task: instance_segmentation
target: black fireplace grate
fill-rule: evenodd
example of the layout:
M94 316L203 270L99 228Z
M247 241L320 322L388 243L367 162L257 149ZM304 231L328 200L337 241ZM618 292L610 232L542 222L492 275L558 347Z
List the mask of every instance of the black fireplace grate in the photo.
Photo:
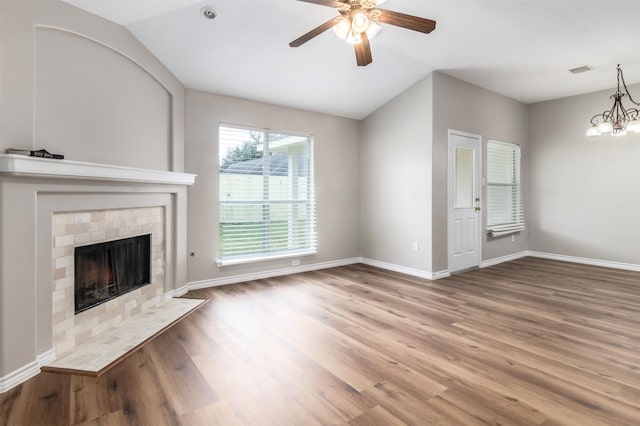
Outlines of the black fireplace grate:
M77 247L74 250L74 267L75 271L74 288L75 314L81 312L150 283L151 247L151 234L144 235L90 245Z

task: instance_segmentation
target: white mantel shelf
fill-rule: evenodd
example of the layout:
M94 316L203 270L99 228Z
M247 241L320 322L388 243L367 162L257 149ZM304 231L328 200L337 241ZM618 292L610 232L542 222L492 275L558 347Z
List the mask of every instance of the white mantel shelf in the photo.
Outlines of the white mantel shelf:
M194 185L196 174L135 168L103 164L42 158L11 154L0 154L0 174L13 176L36 177L45 177L66 179L115 181L137 183L149 183L179 185Z

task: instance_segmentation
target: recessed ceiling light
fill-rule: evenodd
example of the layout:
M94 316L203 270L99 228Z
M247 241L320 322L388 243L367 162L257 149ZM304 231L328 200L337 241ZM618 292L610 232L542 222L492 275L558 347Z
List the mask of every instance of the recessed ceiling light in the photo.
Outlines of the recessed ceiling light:
M586 65L579 67L568 70L572 73L575 74L583 73L589 71L593 69L590 65Z
M209 6L206 6L202 8L200 12L203 17L209 20L214 20L217 16L217 12L213 8Z

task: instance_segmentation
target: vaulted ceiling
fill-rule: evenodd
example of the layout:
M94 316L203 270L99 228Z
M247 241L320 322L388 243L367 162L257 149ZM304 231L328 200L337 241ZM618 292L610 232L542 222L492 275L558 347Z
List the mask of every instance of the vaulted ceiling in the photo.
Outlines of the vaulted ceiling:
M373 63L365 67L356 67L353 48L328 31L300 47L292 49L287 43L337 15L333 8L293 0L154 0L63 0L125 26L136 37L189 88L264 102L361 119L428 74L436 70L526 103L530 103L612 88L616 82L616 64L621 63L628 84L640 83L640 1L636 0L386 0L383 8L437 20L437 29L428 35L387 25L371 42ZM205 6L211 6L219 13L215 20L204 19L199 12ZM592 66L592 71L574 75L567 70L585 65Z

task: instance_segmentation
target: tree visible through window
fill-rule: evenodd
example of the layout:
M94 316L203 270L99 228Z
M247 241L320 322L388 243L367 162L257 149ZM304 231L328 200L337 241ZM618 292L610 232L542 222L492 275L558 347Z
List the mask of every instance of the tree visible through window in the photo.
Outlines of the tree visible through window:
M219 231L219 264L224 264L315 252L313 177L313 141L310 135L285 134L267 130L220 124L219 131L219 202L220 208Z

